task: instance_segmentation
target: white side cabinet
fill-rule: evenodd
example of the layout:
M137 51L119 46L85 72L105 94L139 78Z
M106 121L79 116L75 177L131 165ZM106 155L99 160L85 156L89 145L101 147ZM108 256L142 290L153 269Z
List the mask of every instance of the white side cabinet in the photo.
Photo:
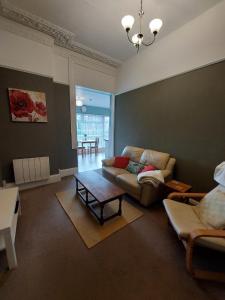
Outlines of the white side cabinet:
M17 261L14 243L15 239L17 223L18 216L20 213L20 203L18 187L14 187L16 188L2 189L0 191L0 250L6 249L7 258L8 262L9 269L14 269L17 265Z

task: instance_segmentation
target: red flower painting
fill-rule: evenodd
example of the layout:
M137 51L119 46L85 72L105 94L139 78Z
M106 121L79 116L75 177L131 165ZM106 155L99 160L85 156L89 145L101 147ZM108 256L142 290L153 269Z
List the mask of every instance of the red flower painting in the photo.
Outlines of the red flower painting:
M36 102L35 105L35 110L38 114L42 116L46 116L47 114L47 109L45 105L41 102Z
M47 122L47 111L45 95L44 93L15 89L9 88L9 93L10 109L11 113L12 121L27 122Z

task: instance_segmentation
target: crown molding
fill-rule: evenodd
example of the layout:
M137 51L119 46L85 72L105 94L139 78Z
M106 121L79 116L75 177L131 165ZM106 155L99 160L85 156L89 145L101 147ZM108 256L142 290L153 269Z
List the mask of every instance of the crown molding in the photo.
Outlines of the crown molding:
M47 35L32 29L20 24L17 24L13 22L12 21L0 16L0 28L4 30L34 41L50 47L54 47L54 39L51 37Z
M117 70L116 68L91 58L72 51L58 46L55 46L54 49L54 53L67 59L70 59L70 61L76 63L74 64L80 65L84 67L98 71L110 76L114 76L117 74Z
M13 5L6 0L0 0L0 15L6 18L14 21L18 23L39 31L53 38L54 44L80 54L114 67L118 67L121 63L120 61L112 58L103 54L102 53L87 47L75 41L77 35L73 33L44 19L37 16L19 8ZM36 38L33 34L31 38Z

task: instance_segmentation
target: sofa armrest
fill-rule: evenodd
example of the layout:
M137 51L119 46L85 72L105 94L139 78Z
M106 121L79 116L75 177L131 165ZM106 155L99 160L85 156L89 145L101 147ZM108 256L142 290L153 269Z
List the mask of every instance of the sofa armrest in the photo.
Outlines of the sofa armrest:
M169 180L171 177L172 179L172 174L171 170L165 169L166 170L161 170L162 174L164 178L165 182Z
M104 159L102 161L102 166L109 166L107 167L112 166L113 166L115 159L113 156L112 158Z
M173 176L174 165L175 167L176 159L174 158L170 158L167 164L165 169L160 171L162 172L162 173L165 180L165 182L172 179L173 178L172 174Z
M176 161L176 159L172 157L170 157L170 158L165 169L169 170L172 174L173 172Z
M159 182L159 184L157 187L150 183L151 182L140 183L141 189L140 202L143 206L147 207L155 202L163 200L164 196L164 184L161 182Z

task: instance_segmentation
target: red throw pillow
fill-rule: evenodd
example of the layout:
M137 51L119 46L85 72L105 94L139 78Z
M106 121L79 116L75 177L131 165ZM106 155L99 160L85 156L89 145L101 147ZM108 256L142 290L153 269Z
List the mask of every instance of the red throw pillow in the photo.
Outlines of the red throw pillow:
M113 166L117 168L120 168L124 169L126 168L128 164L130 159L129 158L129 157L128 157L119 156L115 157L115 160Z
M158 169L154 166L152 165L148 165L146 166L142 169L140 173L144 172L157 170Z

